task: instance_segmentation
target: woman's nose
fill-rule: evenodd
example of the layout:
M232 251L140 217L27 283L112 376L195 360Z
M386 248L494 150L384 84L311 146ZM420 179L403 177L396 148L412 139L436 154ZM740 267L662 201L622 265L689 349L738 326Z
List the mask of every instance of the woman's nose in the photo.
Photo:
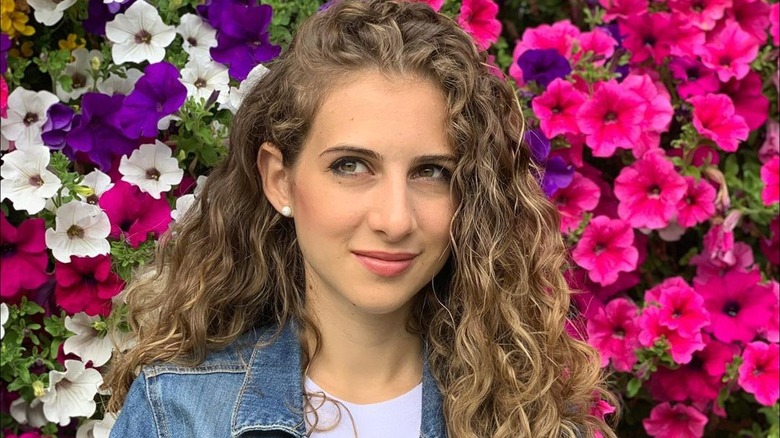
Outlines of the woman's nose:
M406 178L392 178L388 177L379 184L375 192L367 215L368 225L373 231L383 234L385 239L391 241L399 241L408 236L417 226L414 201Z

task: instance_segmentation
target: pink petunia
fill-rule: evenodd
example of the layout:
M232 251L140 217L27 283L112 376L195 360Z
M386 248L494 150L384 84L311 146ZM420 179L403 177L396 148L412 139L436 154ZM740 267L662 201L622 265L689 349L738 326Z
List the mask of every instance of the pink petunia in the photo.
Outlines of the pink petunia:
M759 241L759 246L762 252L769 262L775 266L780 265L780 217L775 216L769 224L769 236L762 237Z
M642 159L638 160L631 166L623 168L615 181L614 193L620 202L618 206L618 214L620 218L627 221L632 227L639 228L660 229L666 227L676 212L677 205L684 196L687 190L687 184L683 177L675 171L674 165L660 153L647 153Z
M598 85L591 98L582 104L577 114L577 123L579 128L586 136L586 143L593 151L593 155L597 157L611 157L617 148L630 149L640 138L643 120L647 106L643 98L615 81L611 80Z
M0 247L2 247L2 263L0 263L0 295L4 302L15 302L20 299L23 291L37 288L43 285L49 278L47 267L49 259L45 242L45 220L38 218L25 220L15 227L8 221L5 214L0 211Z
M438 12L441 8L445 2L445 0L406 0L404 1L408 1L424 3L428 4L433 10Z
M760 176L764 186L761 193L761 197L764 204L768 206L778 202L780 202L780 156L776 156L765 163L760 170Z
M606 367L610 361L616 370L626 372L632 369L637 360L635 352L640 346L637 340L639 329L636 323L637 306L629 300L622 298L618 298L609 302L605 308L599 310L598 313L588 319L587 326L589 343L599 350L601 357L602 367Z
M580 51L572 59L576 62L584 53L591 52L592 59L590 62L595 65L603 65L614 53L615 48L618 44L616 40L611 36L609 32L601 28L595 28L591 31L582 33L578 39L580 47Z
M629 224L619 219L611 219L605 216L597 216L591 220L585 229L580 240L572 253L573 260L580 266L588 270L588 275L591 280L605 286L615 282L619 272L631 272L637 268L638 252L634 245L634 233Z
M760 330L760 333L764 339L770 342L776 343L780 342L780 285L777 281L771 280L770 285L775 299L771 311L772 316L768 324Z
M706 346L700 351L695 352L691 361L674 369L660 367L651 377L649 384L650 393L655 401L684 401L705 402L715 400L723 387L722 378L725 374L727 366L740 351L739 347L734 344L723 343L705 336Z
M732 271L748 272L753 269L755 262L752 250L750 246L743 242L732 242L732 246L729 254L734 260L732 265L726 265L720 262L716 264L710 253L705 249L700 253L691 258L689 264L696 267L696 278L705 283L710 277L715 276L721 277Z
M600 196L600 189L594 182L575 171L572 178L572 182L567 187L557 190L551 199L556 206L561 216L560 228L562 233L569 233L577 229L584 216L584 212L593 210L598 204Z
M715 206L716 190L705 179L701 179L697 182L695 178L686 176L687 190L684 196L677 204L677 223L684 228L688 228L705 221L711 218L715 212Z
M465 31L471 35L480 50L486 50L489 46L497 41L502 29L501 22L496 18L498 13L498 6L493 0L463 0L457 22Z
M639 340L642 345L646 347L652 347L658 341L663 338L667 343L671 357L677 364L685 364L691 361L695 352L703 349L705 345L701 331L697 332L690 336L680 331L671 329L665 324L669 319L662 313L662 309L651 304L643 310L639 322L641 330L639 336Z
M542 94L532 100L532 106L534 113L540 121L540 128L547 138L551 139L557 135L569 133L574 134L580 132L577 123L577 112L585 100L587 96L575 88L573 84L557 77L548 86Z
M712 32L709 37L707 43L698 48L698 53L704 65L715 71L721 81L725 82L733 78L740 79L746 76L750 70L750 63L757 57L760 41L740 28L738 23L728 19L725 25L718 30Z
M111 271L111 258L105 254L92 258L72 257L70 263L56 262L55 275L57 282L55 293L57 304L67 312L73 314L83 311L90 315L101 315L106 316L110 313L112 298L122 290L124 283L116 274Z
M768 119L766 126L765 139L763 144L759 149L758 155L760 163L765 163L774 157L780 155L780 123L772 119Z
M116 239L125 239L132 247L137 247L146 240L151 232L156 238L166 231L171 220L169 203L165 198L155 199L148 194L140 191L137 187L119 179L113 187L102 195L99 201L99 205L107 214L111 223L111 232L109 236Z
M621 35L625 35L623 45L631 54L631 63L638 64L642 63L648 59L652 59L655 63L659 64L670 55L672 45L676 38L676 33L669 30L674 29L671 14L663 12L651 13L631 15L625 19L618 22Z
M685 18L677 14L673 14L671 18L671 26L668 30L670 33L669 51L674 56L692 58L698 58L700 46L706 43L707 36L711 31L705 31L685 21Z
M654 406L650 413L650 417L643 420L643 424L646 431L650 436L658 438L699 438L703 436L704 428L708 421L707 417L695 408L681 404L672 405L668 402Z
M736 114L736 110L732 101L729 97L723 94L708 94L704 96L695 96L688 99L693 107L693 125L702 136L710 139L725 152L735 152L739 146L739 142L747 139L749 132L748 126L743 117Z
M679 16L685 21L703 30L712 30L717 22L723 17L726 9L732 7L732 0L669 0L669 6L673 12Z
M0 117L5 118L7 117L7 104L8 96L9 92L7 84L3 76L0 74Z
M568 20L563 20L550 25L543 25L533 28L527 28L523 33L521 38L517 43L513 51L513 61L509 69L509 75L516 80L519 85L524 83L522 71L516 62L522 54L527 50L540 49L554 49L563 56L568 58L570 56L574 42L580 36L580 30Z
M733 0L733 4L731 8L727 10L727 17L737 22L744 31L750 34L755 38L761 41L765 41L767 29L770 25L772 14L770 5L764 0ZM774 11L776 21L777 11Z
M609 22L617 18L626 18L633 15L641 15L646 13L648 9L648 0L599 0L599 4L606 10L604 17L605 22Z
M645 74L629 74L623 81L623 86L632 91L644 99L646 106L646 111L644 116L642 126L643 131L665 132L669 128L674 112L671 101L671 97L663 84L659 82L655 82L651 77Z
M692 337L701 332L702 329L710 324L710 316L703 306L704 300L681 276L667 278L661 283L646 291L644 300L648 303L656 303L660 309L659 318L659 324L678 332L683 336Z
M780 345L775 343L769 344L762 342L753 342L746 345L743 355L743 362L739 368L738 384L747 392L754 395L757 402L765 406L773 406L780 397Z
M733 79L721 85L718 93L724 94L730 97L733 103L735 110L735 114L744 118L749 130L754 130L760 127L766 122L769 112L769 99L764 95L762 90L763 84L762 78L758 73L751 71L743 78L739 80Z
M769 14L770 20L770 31L769 31L772 41L775 46L780 46L780 3L775 3L771 5Z
M691 96L700 95L717 92L720 86L720 83L715 72L706 67L697 60L686 57L676 57L669 63L669 69L673 76L677 81L677 90L680 97L685 99Z
M712 276L705 281L698 278L694 278L694 289L705 298L705 308L710 312L711 324L708 329L718 339L724 342L750 342L769 322L771 318L771 310L776 300L770 284L761 284L761 274L757 269L749 272L731 271L722 276Z

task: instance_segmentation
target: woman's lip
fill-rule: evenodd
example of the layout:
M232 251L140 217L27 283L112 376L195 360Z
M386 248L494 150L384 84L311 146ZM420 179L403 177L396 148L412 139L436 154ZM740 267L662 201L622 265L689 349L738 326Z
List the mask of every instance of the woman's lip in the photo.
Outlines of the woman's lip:
M368 256L363 253L353 253L361 264L369 271L377 275L385 277L391 277L399 275L408 269L412 264L414 260L414 255L407 255L406 258L398 260L390 260Z

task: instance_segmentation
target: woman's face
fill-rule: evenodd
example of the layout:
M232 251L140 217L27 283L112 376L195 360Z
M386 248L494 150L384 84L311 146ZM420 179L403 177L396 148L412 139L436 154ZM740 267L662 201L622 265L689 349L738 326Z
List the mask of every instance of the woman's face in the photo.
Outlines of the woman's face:
M449 227L455 205L448 184L456 160L446 132L446 100L432 83L416 79L389 79L376 72L361 72L329 94L315 118L309 135L291 172L289 196L299 243L305 262L307 294L317 302L326 302L361 313L377 315L408 311L411 298L429 283L444 265L449 255Z

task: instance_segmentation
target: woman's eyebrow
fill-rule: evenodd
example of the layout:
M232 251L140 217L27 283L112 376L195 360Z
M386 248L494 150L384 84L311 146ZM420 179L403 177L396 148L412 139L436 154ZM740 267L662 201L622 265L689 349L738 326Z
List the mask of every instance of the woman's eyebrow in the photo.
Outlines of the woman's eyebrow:
M319 154L320 157L327 154L336 153L341 153L346 152L364 156L379 161L383 159L382 155L370 149L352 145L338 145L328 148ZM451 154L426 154L415 157L413 161L415 164L419 164L433 162L439 163L456 164L457 160L455 156Z

